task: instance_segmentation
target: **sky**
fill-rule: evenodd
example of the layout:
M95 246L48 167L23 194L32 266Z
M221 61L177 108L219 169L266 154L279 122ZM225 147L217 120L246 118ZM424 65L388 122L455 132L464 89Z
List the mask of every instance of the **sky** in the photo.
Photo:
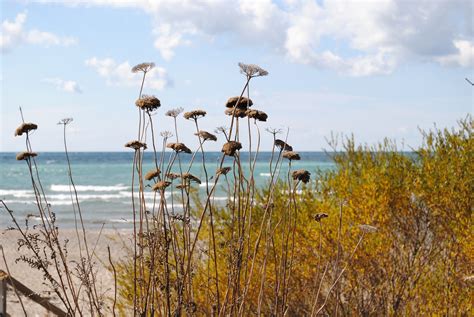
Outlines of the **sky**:
M209 114L199 122L202 129L213 132L216 127L229 125L224 106L227 99L240 94L245 80L238 67L239 62L257 64L269 72L269 76L252 79L249 92L256 108L269 114L268 122L261 124L263 150L271 150L271 137L264 128L274 128L288 131L288 141L297 151L319 151L329 148L327 141L333 135L353 135L358 143L373 144L388 136L406 150L419 146L421 141L420 129L452 127L460 120L473 112L473 87L464 78L474 79L474 35L473 2L468 0L368 1L316 0L51 0L2 0L1 5L0 65L1 103L0 151L20 151L24 149L24 140L13 136L15 128L21 123L20 105L27 122L38 123L39 129L31 136L35 151L59 151L63 149L61 127L56 124L62 118L71 117L75 120L68 127L69 151L125 151L123 145L136 137L138 123L135 102L139 93L140 77L129 70L140 62L154 62L156 66L148 77L143 93L159 97L162 105L154 118L157 133L172 129L172 119L163 115L169 109L182 107L186 110L205 109ZM196 144L193 122L179 118L180 138L190 147ZM223 141L205 145L207 150L220 150Z

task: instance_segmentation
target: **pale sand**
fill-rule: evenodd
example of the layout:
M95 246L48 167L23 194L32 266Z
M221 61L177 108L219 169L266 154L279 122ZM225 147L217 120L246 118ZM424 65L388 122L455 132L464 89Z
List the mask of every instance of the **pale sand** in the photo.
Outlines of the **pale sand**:
M114 288L113 274L106 267L108 264L108 257L107 246L110 246L112 258L114 262L128 255L127 250L131 245L131 230L125 230L103 229L103 230L94 252L94 262L96 263L97 275L97 285L99 293L104 295L109 298L113 298ZM17 239L21 236L19 232L15 231L5 231L0 234L0 243L3 247L8 268L12 276L28 287L42 296L51 297L53 303L58 303L58 306L62 308L60 303L54 299L55 294L48 291L48 289L43 283L42 273L38 270L30 267L24 262L15 263L15 260L22 254L27 254L25 248L18 252ZM60 239L69 239L68 248L68 260L77 260L80 258L76 234L73 229L60 230ZM7 295L7 313L11 316L23 316L24 314L19 301L13 290L9 289ZM53 314L48 314L44 308L29 299L22 297L24 305L29 316L53 316ZM99 236L99 230L87 231L87 239L90 247L92 250ZM0 269L6 271L4 260L0 257ZM111 303L107 301L107 306Z

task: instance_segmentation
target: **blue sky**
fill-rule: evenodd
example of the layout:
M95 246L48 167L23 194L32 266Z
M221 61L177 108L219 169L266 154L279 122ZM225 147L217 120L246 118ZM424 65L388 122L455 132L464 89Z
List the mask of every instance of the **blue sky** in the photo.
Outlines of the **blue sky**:
M33 136L33 147L39 151L57 151L62 149L60 126L55 125L63 117L74 117L69 136L70 149L78 151L122 151L124 143L134 138L137 125L135 101L139 88L138 80L130 71L131 66L144 61L154 61L157 66L144 92L156 95L163 103L156 117L158 131L171 130L171 120L163 115L166 110L181 106L188 110L204 108L209 115L201 121L202 128L210 131L227 123L228 118L223 114L226 98L239 94L244 81L237 66L237 62L254 63L268 70L269 76L255 79L250 88L255 107L268 113L269 121L261 127L290 128L289 141L296 149L317 151L328 147L326 140L332 133L353 134L358 142L372 144L388 136L407 147L420 145L418 128L451 127L473 110L473 88L463 78L473 78L474 55L473 4L468 0L406 1L323 1L301 0L274 1L174 0L63 0L18 1L2 0L1 55L1 106L0 151L21 151L24 147L22 140L13 137L13 131L20 122L19 105L23 108L26 120L38 123L39 129ZM192 135L194 126L183 118L178 125L186 143L192 146L196 141ZM262 149L271 149L270 135L263 134ZM219 150L222 142L207 146L211 150Z

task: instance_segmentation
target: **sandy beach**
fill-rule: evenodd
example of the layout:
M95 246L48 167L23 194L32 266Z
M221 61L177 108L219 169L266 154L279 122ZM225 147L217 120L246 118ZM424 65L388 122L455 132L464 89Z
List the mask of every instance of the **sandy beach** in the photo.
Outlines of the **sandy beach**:
M127 248L130 243L130 230L124 229L117 230L111 229L103 229L100 235L98 230L91 231L87 231L87 239L93 249L95 245L93 256L97 273L97 282L98 292L108 298L113 297L113 274L107 269L108 261L107 245L111 247L113 260L115 261L127 254ZM17 241L21 236L19 232L15 231L5 231L0 234L0 243L3 247L7 266L11 275L26 286L43 297L51 298L51 302L62 308L61 303L54 297L56 297L43 282L42 274L39 270L32 268L25 263L20 261L16 264L16 259L23 254L27 254L26 247L19 251ZM74 261L80 259L78 244L76 234L73 229L60 230L60 239L69 239L68 248L68 261ZM7 314L10 316L20 316L24 315L20 302L13 289L9 287L7 293ZM28 316L53 316L53 314L49 313L42 307L31 300L22 296L22 300ZM7 271L3 257L0 262L0 270Z

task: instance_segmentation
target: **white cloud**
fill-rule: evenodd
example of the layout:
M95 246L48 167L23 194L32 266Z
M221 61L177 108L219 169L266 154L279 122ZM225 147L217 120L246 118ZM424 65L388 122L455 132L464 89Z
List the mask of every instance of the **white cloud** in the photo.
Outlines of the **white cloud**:
M0 47L3 52L7 52L24 43L36 45L49 46L58 45L67 46L72 45L77 43L77 39L70 37L61 37L55 34L35 29L27 30L25 28L25 23L27 18L27 14L23 12L18 14L13 21L7 19L2 22L0 37Z
M113 86L138 87L141 85L142 76L139 74L131 72L132 65L127 61L123 62L119 64L114 60L110 58L100 59L96 57L85 60L85 64L95 70L99 75L105 79L107 84ZM162 67L156 66L148 72L145 83L145 87L157 90L161 90L172 83L168 76L167 71Z
M42 82L54 85L58 90L60 90L71 93L82 93L82 89L81 88L78 84L77 82L70 80L64 80L60 78L43 78Z
M452 66L473 67L474 65L474 41L460 40L455 40L453 43L457 50L455 53L445 56L438 58L439 62L444 65Z
M400 64L409 61L435 62L443 65L467 67L472 64L472 48L474 29L472 22L472 2L468 0L430 0L408 1L386 0L368 1L346 0L288 0L283 2L274 0L237 0L233 2L225 0L137 0L133 1L113 0L69 0L66 5L107 6L122 8L131 7L141 9L152 17L153 24L154 44L164 59L172 59L179 47L187 46L197 40L212 39L221 36L230 36L236 46L247 45L264 46L288 57L291 61L329 69L355 76L390 73ZM40 2L65 3L57 0L41 0Z

